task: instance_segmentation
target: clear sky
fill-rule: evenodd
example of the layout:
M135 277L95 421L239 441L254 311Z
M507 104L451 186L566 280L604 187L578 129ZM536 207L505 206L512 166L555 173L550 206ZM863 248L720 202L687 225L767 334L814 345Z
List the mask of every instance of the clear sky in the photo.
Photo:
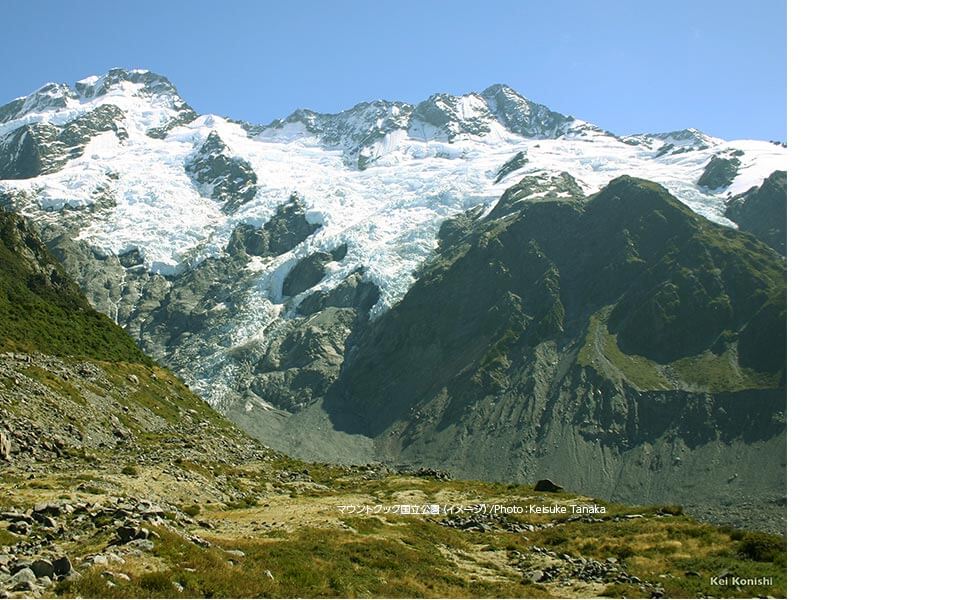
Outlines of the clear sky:
M462 93L481 90L493 83L507 83L529 98L620 134L662 131L693 127L724 138L786 139L786 0L680 0L668 1L618 0L342 1L232 0L131 2L98 0L0 0L4 34L0 38L0 104L33 91L47 81L71 82L113 67L147 68L167 76L196 110L263 124L301 107L333 113L363 101L381 98L417 102L436 92Z

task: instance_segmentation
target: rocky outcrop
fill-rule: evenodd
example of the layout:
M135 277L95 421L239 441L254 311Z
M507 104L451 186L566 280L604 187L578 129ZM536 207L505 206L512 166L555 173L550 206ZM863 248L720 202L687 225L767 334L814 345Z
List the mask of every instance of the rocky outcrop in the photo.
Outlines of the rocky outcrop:
M346 245L342 245L329 253L323 251L312 253L301 260L292 268L283 281L282 292L284 296L296 296L319 283L325 275L325 265L330 262L342 260L347 251Z
M749 232L785 256L787 251L787 173L783 171L774 171L762 184L734 197L727 201L725 216L736 223L742 231Z
M362 279L362 270L351 274L339 285L329 292L317 291L307 296L299 305L297 311L302 315L309 315L327 308L354 308L362 315L368 315L370 310L380 300L380 289L373 283Z
M98 134L112 131L121 141L129 137L123 125L123 111L113 105L102 105L62 126L39 123L22 126L0 138L0 179L27 179L59 170L71 159L80 156L91 139Z
M185 170L195 181L202 194L222 204L224 213L231 214L255 197L257 191L257 176L249 162L240 157L232 156L229 149L215 131L209 134L204 142L192 157L185 165Z
M536 482L534 486L534 491L538 491L554 493L562 491L563 487L556 484L552 481L548 479L543 479Z
M244 224L239 225L234 232L227 249L228 253L235 254L242 251L251 256L278 256L291 250L319 229L321 225L310 223L306 218L305 208L301 199L294 193L288 202L278 207L274 216L259 228Z
M738 156L744 154L738 150L725 155L713 155L701 175L696 184L708 190L717 190L725 188L729 186L737 176L741 162Z
M509 174L521 168L529 162L525 150L518 153L508 161L498 170L495 182L499 183Z

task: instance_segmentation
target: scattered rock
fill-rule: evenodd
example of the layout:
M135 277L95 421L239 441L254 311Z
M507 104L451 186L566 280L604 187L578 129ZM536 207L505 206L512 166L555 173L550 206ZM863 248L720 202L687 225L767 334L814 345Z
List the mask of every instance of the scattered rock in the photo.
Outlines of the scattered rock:
M29 524L25 522L13 522L9 524L7 529L12 533L22 535L29 535L31 531L31 528Z
M25 569L30 569L31 563L27 561L23 560L16 560L10 568L10 573L13 574Z
M442 481L447 481L451 479L451 475L447 471L424 467L415 470L413 473L414 476L421 477L430 478Z
M117 528L114 544L119 545L127 544L135 540L147 540L153 536L153 534L149 529L128 525L124 525Z

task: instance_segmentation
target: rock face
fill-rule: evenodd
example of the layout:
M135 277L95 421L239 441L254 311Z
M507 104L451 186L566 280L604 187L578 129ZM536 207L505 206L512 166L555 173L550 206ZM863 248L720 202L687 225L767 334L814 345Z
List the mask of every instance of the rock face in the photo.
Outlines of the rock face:
M525 152L520 152L504 164L498 171L496 181L498 183L511 173L521 168L529 162Z
M104 105L62 126L56 126L45 123L25 125L15 130L0 141L0 179L26 179L57 171L71 159L81 155L86 145L95 135L112 131L120 141L127 138L127 133L122 124L123 112L115 106Z
M714 155L706 166L697 184L707 189L714 190L725 188L731 184L737 175L741 162L738 156L735 152L728 155Z
M212 131L194 155L185 165L186 172L193 177L202 194L222 204L224 212L231 215L241 206L253 199L257 191L257 176L249 162L232 154L217 133Z
M278 256L291 250L319 229L319 225L310 223L306 218L304 205L297 196L293 195L286 203L279 207L274 215L260 229L242 223L235 231L228 247L228 252L233 253L242 251L252 256Z
M323 278L326 264L343 258L347 250L346 245L342 245L331 253L325 252L316 252L299 261L284 279L282 290L283 296L296 296L319 283Z
M572 117L558 113L541 104L529 101L507 85L497 84L486 88L481 94L485 101L489 110L505 128L512 132L526 137L543 138L553 138L562 135L575 122Z
M443 467L458 476L514 480L562 472L571 489L622 499L711 503L782 495L785 478L785 268L778 254L753 238L701 219L654 183L622 177L589 198L560 178L529 180L508 191L488 217L442 229L439 253L398 306L357 333L337 380L325 392L324 406L338 429L374 438L384 456ZM749 475L727 483L732 468Z
M775 171L762 184L730 199L727 204L725 215L739 226L741 230L751 233L786 257L787 249L787 173L783 171Z

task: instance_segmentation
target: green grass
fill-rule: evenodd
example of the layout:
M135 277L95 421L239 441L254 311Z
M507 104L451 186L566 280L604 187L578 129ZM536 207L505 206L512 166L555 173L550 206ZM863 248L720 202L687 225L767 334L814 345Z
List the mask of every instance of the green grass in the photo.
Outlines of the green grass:
M437 545L457 544L457 535L446 527L415 520L399 537L384 538L375 534L362 535L336 530L304 529L279 538L236 541L224 544L224 548L241 550L246 556L237 558L216 548L201 548L166 530L160 530L155 552L169 566L152 572L130 573L131 582L119 581L117 587L109 587L98 569L89 569L77 581L60 583L56 591L58 595L90 597L361 597L486 597L547 596L542 590L512 581L474 581L437 551ZM184 589L179 593L174 581Z
M646 518L598 524L573 523L528 534L530 542L555 551L602 560L613 556L628 573L646 581L662 583L668 597L752 597L768 595L783 597L786 592L786 543L784 537L768 534L750 533L738 535L712 525L700 523L686 516L656 517L657 513L676 512L675 507L648 508L640 509ZM739 591L733 587L711 586L710 577L730 573L742 577L771 577L774 584L747 588ZM635 586L618 584L607 588L605 595L640 597L641 591ZM744 545L747 539L752 540L747 551Z
M35 232L17 215L0 210L0 351L40 352L60 356L72 356L114 361L150 363L131 338L107 317L97 312L90 306L77 285L70 280L59 263L42 244Z
M724 391L735 391L747 389L765 389L778 387L779 373L763 373L739 366L736 354L732 348L728 348L723 354L717 355L709 350L695 357L684 358L669 364L669 371L690 388L698 388L715 392Z
M23 373L35 381L71 400L82 406L87 406L88 402L82 395L77 388L70 383L46 370L38 367L32 366L22 370Z
M597 357L596 346L598 338L603 358L608 361L639 389L646 390L655 390L672 389L670 383L660 372L655 362L642 356L626 354L620 350L616 342L616 337L607 330L606 320L609 316L609 309L605 309L591 316L585 341L578 354L578 363L582 366L593 365L597 368L603 368L597 363L601 357Z
M13 534L8 531L0 529L0 546L4 546L13 545L20 541L20 538L14 534Z
M625 353L617 343L617 337L608 330L607 323L610 312L609 306L591 316L586 337L578 353L577 361L580 366L592 366L600 371L604 368L603 359L607 361L631 383L642 391L676 389L717 392L775 388L779 385L780 373L765 373L744 367L739 364L735 346L729 346L719 356L708 350L696 356L682 358L662 365L645 356ZM598 346L602 356L597 355Z

